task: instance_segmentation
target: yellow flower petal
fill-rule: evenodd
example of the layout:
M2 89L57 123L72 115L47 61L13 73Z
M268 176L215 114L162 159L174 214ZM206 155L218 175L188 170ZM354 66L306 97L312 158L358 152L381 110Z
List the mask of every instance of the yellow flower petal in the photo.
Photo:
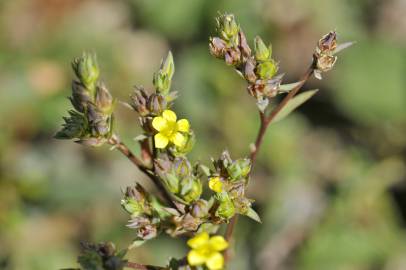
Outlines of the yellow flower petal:
M217 176L215 177L211 177L208 184L210 189L218 193L222 191L223 184L220 179L221 178Z
M166 127L167 129L168 124L167 120L165 118L158 116L159 117L155 117L152 122L152 126L158 131L161 131L165 129Z
M219 236L215 236L211 237L209 241L211 248L212 249L216 251L222 251L228 248L228 243L224 238L223 236L217 235Z
M177 123L177 127L178 131L185 132L189 132L190 126L189 121L186 119L180 119Z
M203 232L196 235L196 236L188 240L187 243L191 248L195 249L200 247L208 242L209 238L209 234L207 232Z
M162 114L162 117L166 119L167 121L172 122L176 122L177 118L176 113L171 110L164 110Z
M154 136L155 147L158 148L165 148L168 144L169 141L168 138L163 135L164 134L159 133Z
M224 264L224 259L222 254L218 252L215 252L210 255L210 256L206 261L206 266L211 270L219 270L223 268Z
M191 250L188 254L187 258L189 265L194 266L201 265L206 261L206 257L202 254L199 252L195 250Z
M173 142L176 146L181 147L186 143L186 137L179 132L177 132L170 138L171 142Z

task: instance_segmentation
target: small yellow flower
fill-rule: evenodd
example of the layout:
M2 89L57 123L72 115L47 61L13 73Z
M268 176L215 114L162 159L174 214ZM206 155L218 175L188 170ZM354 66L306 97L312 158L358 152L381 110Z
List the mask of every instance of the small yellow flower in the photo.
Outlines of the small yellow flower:
M189 132L190 125L188 119L181 119L177 121L177 116L173 111L169 110L163 110L162 116L158 116L153 119L152 126L159 132L154 136L155 148L165 148L168 144L170 142L179 147L181 147L187 142L187 137L183 133Z
M220 179L220 177L216 176L215 177L211 177L209 178L209 182L208 184L210 189L216 192L217 193L221 192L223 187L223 183Z
M190 266L196 266L205 264L209 270L219 270L223 268L224 264L224 259L222 253L220 252L228 248L228 242L221 236L216 236L210 237L207 232L202 232L189 240L187 243L192 249L188 254L187 258Z

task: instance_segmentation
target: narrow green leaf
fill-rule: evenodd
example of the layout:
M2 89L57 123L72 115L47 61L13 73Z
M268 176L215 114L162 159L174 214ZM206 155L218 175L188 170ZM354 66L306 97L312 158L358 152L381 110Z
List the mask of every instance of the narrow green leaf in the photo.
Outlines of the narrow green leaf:
M257 212L251 208L250 207L248 211L245 215L257 222L260 223L262 223L260 218Z
M280 85L279 89L277 89L281 92L288 92L290 91L299 85L303 83L303 81L299 81L297 82L288 84L284 84Z
M276 116L273 120L272 123L278 122L287 116L302 104L308 100L315 94L318 92L318 88L314 90L310 90L299 94L290 100Z

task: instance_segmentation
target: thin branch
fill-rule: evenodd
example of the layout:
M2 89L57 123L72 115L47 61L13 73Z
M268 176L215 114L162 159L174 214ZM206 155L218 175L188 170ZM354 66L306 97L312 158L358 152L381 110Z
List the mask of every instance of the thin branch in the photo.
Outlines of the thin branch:
M139 270L162 270L166 268L155 266L145 265L133 262L127 262L126 267L129 268Z
M269 125L276 116L298 92L305 83L312 75L314 71L314 62L305 73L300 80L301 83L297 85L294 89L292 89L278 105L267 117L265 113L260 112L260 127L256 138L255 145L252 151L250 156L251 162L251 167L253 168L257 155L261 146L267 129ZM226 229L225 235L225 239L229 242L231 241L234 229L237 222L237 215L235 215L230 221ZM225 259L227 262L230 258L230 249L228 249L224 253Z
M158 177L154 175L154 174L139 158L135 156L127 146L122 142L120 140L118 136L114 134L110 139L109 142L112 145L122 153L135 165L152 180L155 185L158 189L161 194L168 204L176 209L178 209L171 196L166 189Z

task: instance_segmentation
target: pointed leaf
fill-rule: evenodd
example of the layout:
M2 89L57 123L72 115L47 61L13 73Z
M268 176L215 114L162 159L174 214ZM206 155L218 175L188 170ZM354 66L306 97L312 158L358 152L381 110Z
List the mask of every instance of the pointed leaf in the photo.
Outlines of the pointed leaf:
M276 116L273 120L272 123L278 122L287 116L298 107L302 104L308 100L315 94L318 92L318 88L314 90L310 90L297 95L298 96L293 97L283 108Z
M259 222L257 223L262 223L260 218L257 212L251 208L249 208L247 213L245 215L254 220L255 221Z
M355 41L351 42L347 42L340 44L339 43L334 51L333 54L335 54L355 44L357 42Z
M288 92L295 88L296 87L302 84L303 82L304 81L300 81L298 82L287 84L280 85L279 89L277 89L281 92Z

